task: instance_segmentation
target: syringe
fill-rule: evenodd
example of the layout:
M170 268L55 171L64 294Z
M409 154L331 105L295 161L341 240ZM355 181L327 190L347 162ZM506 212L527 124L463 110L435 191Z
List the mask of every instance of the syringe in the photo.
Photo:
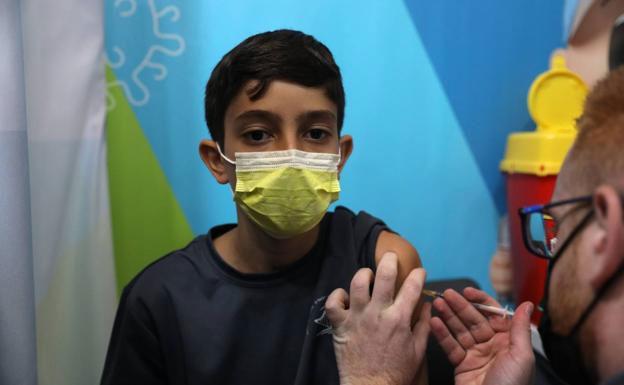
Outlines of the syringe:
M469 302L477 309L482 311L500 315L504 317L511 317L514 315L514 311L511 310L506 307L502 308L494 306L479 304L480 303ZM444 298L443 294L439 292L431 290L423 289L422 293L428 296L435 298Z

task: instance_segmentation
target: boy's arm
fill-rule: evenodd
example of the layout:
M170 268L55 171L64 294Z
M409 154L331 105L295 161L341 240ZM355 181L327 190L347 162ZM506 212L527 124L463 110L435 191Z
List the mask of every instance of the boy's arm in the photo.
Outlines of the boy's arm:
M387 252L394 252L398 257L398 270L396 286L397 292L405 279L414 268L423 267L417 250L406 240L397 234L387 231L382 231L379 235L376 246L375 255L375 262L378 266L383 255Z

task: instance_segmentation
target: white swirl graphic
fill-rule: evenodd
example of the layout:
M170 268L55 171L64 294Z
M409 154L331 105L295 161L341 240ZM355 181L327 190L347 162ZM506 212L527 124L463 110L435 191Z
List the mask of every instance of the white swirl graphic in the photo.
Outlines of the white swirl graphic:
M180 18L181 12L177 6L169 5L158 10L153 0L147 0L151 18L152 34L159 43L150 45L142 59L131 71L131 86L126 81L118 79L107 83L107 110L115 109L116 103L115 99L110 90L116 86L121 87L126 96L129 103L135 106L143 106L150 101L150 90L142 79L142 74L146 69L150 69L154 72L153 79L157 81L162 81L167 77L168 71L166 66L154 59L154 54L161 54L171 57L180 56L185 50L185 40L178 34L162 32L160 23L162 19L176 23ZM127 63L125 51L115 44L110 48L112 55L105 55L105 60L111 68L116 69L124 67ZM135 15L137 10L136 0L116 0L114 6L119 12L120 17L127 18ZM174 42L175 49L167 48L162 42Z

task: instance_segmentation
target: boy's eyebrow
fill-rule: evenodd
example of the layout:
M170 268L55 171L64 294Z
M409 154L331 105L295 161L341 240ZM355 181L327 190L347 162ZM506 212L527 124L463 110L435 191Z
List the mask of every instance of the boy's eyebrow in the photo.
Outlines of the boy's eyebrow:
M296 120L298 124L313 121L324 121L331 124L337 122L337 117L332 111L328 110L315 110L311 111L308 111L298 116Z
M263 110L249 110L242 113L235 118L236 121L259 120L268 121L272 123L280 123L282 120L280 116L276 114L269 111Z

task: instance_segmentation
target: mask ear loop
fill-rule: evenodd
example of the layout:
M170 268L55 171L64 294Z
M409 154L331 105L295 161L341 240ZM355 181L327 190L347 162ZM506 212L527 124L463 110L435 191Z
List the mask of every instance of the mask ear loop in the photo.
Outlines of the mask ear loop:
M225 156L221 150L218 141L216 144L218 152L223 159L230 164L235 166L237 162L233 161L226 156Z
M339 141L338 148L338 155L337 153L338 157L339 155L338 166L340 165L342 161L342 158L341 145Z
M231 160L226 156L225 156L221 150L219 145L218 142L216 144L218 152L223 159L230 164L235 166L236 164L237 163ZM232 193L232 197L236 196L235 195L235 188L233 189L230 187Z

